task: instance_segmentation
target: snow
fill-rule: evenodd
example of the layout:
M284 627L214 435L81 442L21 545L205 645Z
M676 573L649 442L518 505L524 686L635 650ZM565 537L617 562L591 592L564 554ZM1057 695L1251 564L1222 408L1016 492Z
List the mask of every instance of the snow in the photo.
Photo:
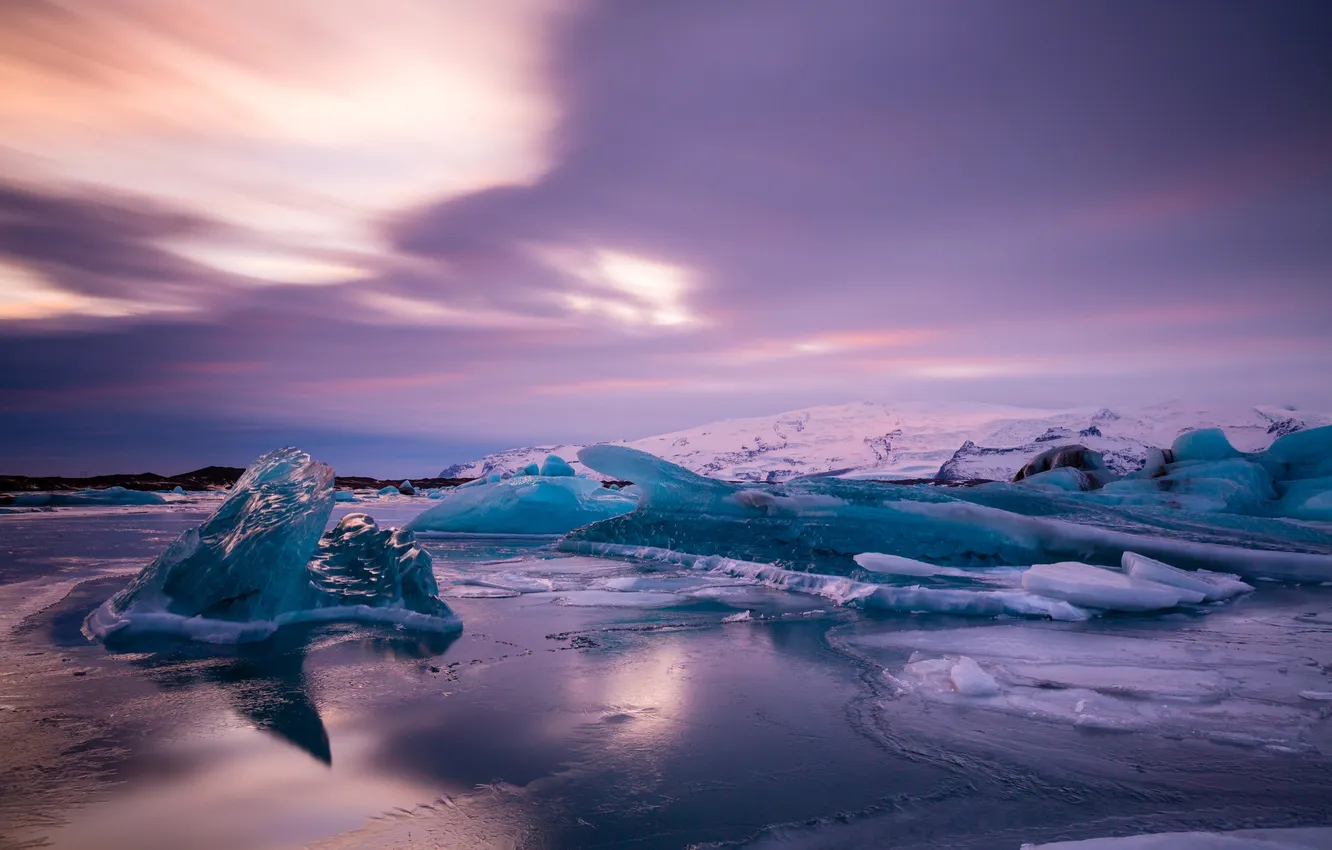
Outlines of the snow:
M287 623L317 620L372 620L440 631L458 630L459 621L438 597L429 554L417 547L410 532L378 528L374 520L363 514L348 514L330 532L322 533L333 509L333 469L289 447L264 455L248 468L216 511L201 525L184 532L122 590L87 617L84 631L101 640L132 633L159 632L211 642L260 640Z
M408 524L408 528L422 532L458 532L496 534L561 534L585 525L629 512L637 505L633 498L604 488L597 481L561 474L554 477L524 475L457 488Z
M884 479L930 477L947 467L945 478L1008 480L1036 454L1055 445L1055 441L1037 442L1050 434L1061 435L1057 444L1080 444L1102 454L1111 471L1122 474L1141 467L1151 447L1169 447L1181 433L1198 428L1219 427L1238 450L1253 451L1266 447L1287 430L1332 424L1332 415L1272 407L1239 406L1202 408L1177 401L1139 408L1038 409L993 405L947 405L859 403L801 409L771 416L726 420L618 444L646 451L704 475L730 480L781 481L801 476L841 471L850 476ZM506 471L521 473L525 464L540 463L550 453L573 458L583 446L564 444L511 449L442 470L443 477L471 477Z
M1072 562L1034 565L1022 575L1022 586L1032 593L1054 599L1060 599L1079 606L1109 610L1139 612L1173 608L1181 602L1202 602L1204 593L1148 581L1087 564Z
M1145 834L1113 838L1099 838L1076 841L1064 841L1037 845L1024 843L1021 850L1332 850L1332 828L1324 827L1310 828L1254 829L1227 832L1185 832Z

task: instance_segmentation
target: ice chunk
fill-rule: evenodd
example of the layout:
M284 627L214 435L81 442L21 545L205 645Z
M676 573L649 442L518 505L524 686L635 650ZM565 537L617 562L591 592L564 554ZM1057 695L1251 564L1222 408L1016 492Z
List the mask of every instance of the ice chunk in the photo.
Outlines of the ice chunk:
M359 605L371 608L399 608L444 620L452 618L452 612L439 598L430 555L416 545L413 533L409 530L380 529L373 518L365 514L352 513L342 518L337 526L323 535L308 565L310 585L320 594L315 601L315 608Z
M944 589L890 586L856 581L846 577L784 569L774 565L646 547L638 548L613 544L593 543L566 538L557 545L564 551L674 563L722 575L745 579L786 591L820 596L842 606L911 613L944 613L968 616L994 617L999 616L1047 617L1060 620L1085 620L1090 614L1072 604L1019 591Z
M186 495L186 492L181 485L176 485L171 492L175 495Z
M399 484L397 489L400 494L407 495L415 495L416 489L410 480L404 480Z
M1021 850L1332 850L1332 827L1309 827L1308 828L1252 829L1224 832L1203 832L1197 831L1147 834L1110 838L1098 838L1074 841L1063 841L1037 845L1024 843Z
M1231 445L1224 432L1219 428L1206 428L1186 432L1175 439L1172 452L1176 462L1187 461L1216 461L1237 457L1241 454Z
M967 571L936 565L913 559L890 554L874 553L861 553L854 556L854 561L863 568L871 572L891 575L924 577L933 576L972 577Z
M391 486L387 486L377 491L377 495L382 496L397 495L401 494L399 488Z
M858 569L853 556L868 552L887 552L931 563L959 567L1018 566L1064 560L1118 566L1124 551L1133 551L1183 567L1222 570L1248 576L1319 582L1332 578L1332 534L1326 529L1279 520L1194 513L1169 506L1154 481L1138 480L1109 485L1147 488L1146 507L1103 503L1102 493L1050 493L1018 485L996 484L967 488L913 487L836 479L809 479L761 488L710 479L625 446L599 445L581 450L580 461L608 477L636 482L624 492L640 494L638 510L572 532L572 540L723 555L745 561L817 568L818 572L844 575Z
M562 534L584 525L627 513L637 505L632 498L604 489L599 482L570 476L550 477L519 476L514 478L458 488L447 497L412 520L407 527L417 531L499 534Z
M263 639L285 623L307 620L346 619L390 620L416 627L447 631L460 628L457 620L435 596L428 554L415 547L410 534L380 531L367 516L352 514L320 539L333 507L333 469L289 447L260 457L239 479L224 502L201 526L186 531L121 591L88 616L84 631L101 640L119 633L162 632L217 642Z
M91 488L74 492L30 493L15 494L14 501L15 506L30 507L92 506L98 505L119 506L136 506L164 504L166 500L159 494L145 491L129 490L119 485L102 489Z
M537 476L541 474L540 467L537 463L528 463L518 474L530 476Z
M541 466L539 474L544 477L574 477L576 473L572 467L564 459L557 455L550 454Z
M334 496L336 502L355 502L357 499L356 494L350 490L336 490Z
M975 660L967 656L960 656L952 666L949 676L954 688L959 694L970 696L990 696L1000 693L1001 689L993 677L980 668Z
M1195 572L1183 570L1133 552L1125 552L1122 558L1123 570L1131 577L1154 582L1203 594L1205 601L1214 601L1224 599L1255 590L1252 586L1240 581L1237 576L1203 571Z
M1044 475L1044 486L1054 486L1060 489L1085 490L1097 489L1117 477L1107 468L1102 454L1080 445L1065 445L1044 450L1027 462L1015 475L1013 481L1018 482Z
M1069 466L1064 466L1032 474L1017 481L1024 486L1035 487L1059 491L1076 492L1093 490L1097 488L1092 479L1082 470Z
M838 634L836 641L861 657L880 664L899 685L927 701L966 705L1030 720L1064 723L1080 727L1158 733L1174 737L1195 737L1248 746L1305 747L1318 739L1326 705L1300 696L1304 691L1328 689L1324 672L1306 660L1325 649L1326 631L1303 629L1295 616L1263 621L1258 629L1249 617L1213 617L1201 628L1195 623L1154 623L1152 629L1125 629L1112 622L1096 628L1049 623L1004 624L979 621L960 627L904 630L897 624L864 623L854 631ZM965 655L993 678L1001 693L985 699L964 698L951 680L952 664ZM944 736L952 724L937 716L933 723Z
M1100 609L1139 612L1171 608L1183 601L1203 601L1204 595L1199 592L1165 585L1139 579L1091 565L1074 562L1034 565L1022 575L1022 586L1032 593L1069 602L1075 605Z
M1332 477L1332 425L1287 434L1278 438L1266 451L1256 456L1260 461L1270 465L1269 471L1279 480L1292 480L1325 477Z

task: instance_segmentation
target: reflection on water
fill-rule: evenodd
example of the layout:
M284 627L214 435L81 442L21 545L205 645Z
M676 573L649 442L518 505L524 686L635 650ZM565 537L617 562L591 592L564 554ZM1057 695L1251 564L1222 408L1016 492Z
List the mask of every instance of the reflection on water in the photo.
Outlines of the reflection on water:
M355 638L344 637L349 627L316 624L283 628L266 641L227 648L153 637L120 638L107 646L113 653L125 655L131 664L147 672L151 679L165 690L192 690L205 683L218 686L235 712L258 729L293 744L320 762L331 765L332 759L329 737L304 670L308 651L333 642L354 642L366 655L415 660L444 654L459 634L415 633L388 635L351 627Z

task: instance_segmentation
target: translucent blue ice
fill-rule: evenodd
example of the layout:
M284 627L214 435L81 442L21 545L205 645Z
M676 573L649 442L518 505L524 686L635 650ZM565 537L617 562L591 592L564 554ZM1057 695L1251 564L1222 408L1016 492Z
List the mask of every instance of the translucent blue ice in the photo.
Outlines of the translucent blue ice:
M970 568L1070 561L1117 567L1125 551L1132 551L1182 568L1218 570L1241 575L1312 581L1332 580L1332 528L1279 518L1196 511L1153 497L1141 504L1118 504L1095 493L1067 492L1014 484L956 487L911 486L820 478L769 486L731 483L703 477L643 452L621 446L600 445L581 450L582 464L614 479L634 481L641 498L637 511L572 531L566 543L602 543L713 555L875 581L886 580L856 565L854 555L867 552L893 554L933 564ZM1137 482L1155 488L1153 481Z
M101 505L116 506L151 505L164 504L165 500L160 495L151 492L130 490L120 486L115 486L103 489L88 489L72 492L32 493L19 493L14 498L15 506L38 507L83 506Z
M410 522L407 527L415 531L496 534L562 534L585 525L620 515L634 509L636 503L633 498L604 488L597 481L560 474L554 477L524 475L496 481L481 480L456 489Z
M539 470L539 474L544 477L571 477L575 476L575 470L564 459L557 455L551 454L546 459Z
M260 640L285 623L313 619L389 619L435 630L458 629L458 622L436 596L427 552L415 548L410 532L380 531L368 517L352 514L326 535L322 534L334 506L333 469L292 447L262 456L244 473L220 507L200 526L184 532L128 585L89 616L84 628L101 640L120 632L166 632L211 641Z

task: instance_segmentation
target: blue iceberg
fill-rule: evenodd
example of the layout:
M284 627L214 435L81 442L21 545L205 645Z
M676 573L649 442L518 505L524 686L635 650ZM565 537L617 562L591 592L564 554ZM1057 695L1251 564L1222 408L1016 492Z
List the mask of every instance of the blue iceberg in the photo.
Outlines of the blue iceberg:
M410 531L379 530L367 515L350 514L328 533L323 533L334 504L333 469L296 449L287 447L263 456L247 469L220 507L202 525L184 532L127 586L92 613L85 622L85 633L102 641L120 634L165 633L211 642L259 641L287 623L316 620L381 620L437 631L456 631L462 625L438 596L428 553L416 547Z
M504 534L563 534L583 526L625 514L634 509L638 502L631 496L605 488L597 481L575 476L571 467L553 454L543 466L541 475L524 474L504 479L497 475L467 483L444 495L439 504L420 514L408 523L407 528L417 532Z
M572 531L560 546L585 552L584 543L712 555L870 581L897 581L856 564L854 556L869 552L890 554L931 564L969 569L1067 562L1118 568L1126 551L1181 567L1298 581L1332 580L1332 527L1282 518L1191 510L1156 498L1137 504L1102 495L1103 491L1079 492L1014 484L956 487L912 486L824 478L800 480L769 486L731 483L706 478L640 451L623 446L599 445L581 450L578 457L585 466L618 480L631 480L642 497L636 511ZM1324 444L1305 435L1306 442L1284 462L1289 469L1322 471L1315 456ZM1280 479L1273 475L1273 492L1280 494ZM1156 488L1154 480L1138 482Z
M165 500L160 494L144 491L129 490L119 485L102 489L87 488L81 491L40 493L19 493L14 498L14 505L24 507L105 506L140 506L165 504Z

